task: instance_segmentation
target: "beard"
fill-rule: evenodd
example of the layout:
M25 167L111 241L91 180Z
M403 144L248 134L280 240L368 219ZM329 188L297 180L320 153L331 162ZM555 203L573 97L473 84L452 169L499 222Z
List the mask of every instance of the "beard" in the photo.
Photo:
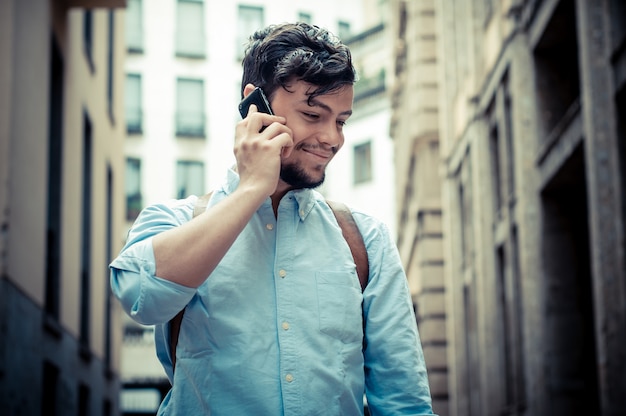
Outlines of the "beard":
M295 189L303 189L307 188L309 189L316 188L323 184L325 178L325 174L323 171L320 180L315 180L301 168L293 164L281 165L280 177L283 181Z

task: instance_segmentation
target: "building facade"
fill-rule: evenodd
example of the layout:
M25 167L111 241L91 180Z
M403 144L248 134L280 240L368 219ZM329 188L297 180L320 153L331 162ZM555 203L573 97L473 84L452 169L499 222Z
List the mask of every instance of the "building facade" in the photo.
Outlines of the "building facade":
M409 50L398 47L397 69L401 99L407 98L410 82L429 83L431 75L411 65L402 66L402 54L418 46L410 26L424 27L422 12L410 12L420 4L434 17L433 38L438 43L433 58L437 65L438 105L436 131L438 152L436 172L439 177L443 243L437 253L442 258L447 355L447 415L512 415L621 414L626 406L626 273L624 261L624 167L626 163L625 141L626 7L620 0L544 0L470 1L447 0L441 1L398 1L395 5L397 42ZM398 128L393 135L396 144L408 140L395 154L419 160L427 150L416 149L408 132ZM410 105L396 106L394 119L411 118ZM411 161L397 161L398 176L407 178ZM429 101L413 97L414 107ZM418 256L418 247L408 255Z
M123 195L123 144L124 130L123 93L123 1L70 0L66 1L8 1L0 3L0 126L0 415L33 414L62 415L70 414L113 415L118 411L120 323L118 306L109 292L108 267L111 255L121 247L122 237L120 233L124 203L117 195Z
M392 5L391 31L394 41L393 73L395 81L392 94L392 114L389 131L394 143L395 192L396 200L397 245L406 271L415 309L429 377L434 411L441 416L447 415L447 385L446 324L444 284L443 234L439 145L439 91L435 5L431 0L400 1L393 0Z

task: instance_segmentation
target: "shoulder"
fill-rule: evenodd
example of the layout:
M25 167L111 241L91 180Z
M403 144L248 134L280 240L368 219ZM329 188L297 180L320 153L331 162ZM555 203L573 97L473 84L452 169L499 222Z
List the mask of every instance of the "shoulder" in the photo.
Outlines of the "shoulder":
M178 200L174 199L166 200L146 206L140 213L130 230L131 235L162 228L180 225L189 221L192 217L193 209L198 197L191 196L187 198Z
M150 205L143 209L138 218L138 220L148 217L160 216L176 218L179 222L185 222L190 219L195 205L198 200L198 196L193 195L183 199L172 199L166 200Z
M386 224L378 218L360 210L349 206L348 204L334 202L334 204L338 204L340 208L349 210L360 232L368 251L377 250L393 244L390 232Z
M368 244L368 242L372 243L379 240L387 240L391 239L389 230L386 224L376 217L356 209L351 209L354 218L363 236L364 241Z

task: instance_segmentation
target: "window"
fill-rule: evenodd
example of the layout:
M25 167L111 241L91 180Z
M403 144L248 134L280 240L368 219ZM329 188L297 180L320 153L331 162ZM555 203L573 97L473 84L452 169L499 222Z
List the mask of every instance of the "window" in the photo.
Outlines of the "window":
M142 132L142 100L141 75L137 74L127 74L126 81L125 104L125 108L127 132L130 134Z
M492 183L493 187L494 209L497 218L499 219L502 214L501 212L503 199L502 184L501 146L498 128L497 124L490 127L490 146L491 172Z
M155 414L159 407L161 400L161 393L155 388L130 388L124 387L120 393L120 408L123 414Z
M104 289L105 297L104 332L104 353L103 364L106 374L112 374L112 355L113 340L112 327L114 323L113 314L115 298L112 294L111 286L108 279L105 279L105 285ZM106 231L105 238L105 257L107 264L113 259L113 233L114 223L113 219L114 203L114 191L113 170L108 163L107 168L106 199L106 220L105 227ZM104 411L102 416L110 415L110 411ZM108 266L105 270L105 276L109 275ZM105 409L107 402L105 400Z
M204 163L196 161L178 161L177 166L177 186L176 191L177 193L176 198L182 199L190 195L202 195L205 193L204 178Z
M540 134L542 146L547 146L571 120L579 112L580 104L580 84L579 51L577 41L577 23L575 2L560 2L557 7L534 51L534 60L536 84L533 88L537 95L537 108L541 130Z
M93 175L92 166L92 123L88 114L84 112L83 117L83 158L82 177L83 181L82 188L82 218L81 271L81 282L80 303L81 307L80 320L80 345L81 353L84 357L88 357L90 343L91 301L91 265L92 261L91 250L91 245L92 235L91 230L92 222L92 179Z
M372 177L372 164L371 145L371 141L354 146L354 184L358 184L371 181Z
M127 0L126 17L126 47L129 52L141 53L144 49L143 30L143 11L142 0Z
M126 194L126 219L129 221L133 221L139 214L142 208L141 181L141 160L136 158L128 158L126 162L125 188Z
M298 21L310 24L312 24L312 16L310 13L304 12L299 12L298 17Z
M339 38L343 41L347 40L351 35L351 32L350 23L345 21L339 21L338 24L338 30L337 34Z
M483 0L483 8L484 24L487 25L493 15L493 0Z
M47 222L45 304L45 312L50 318L58 319L60 306L60 266L61 250L62 210L63 132L63 120L64 62L56 40L51 38L51 52L49 68L50 80L50 88L48 112L49 112L48 145Z
M619 48L622 43L626 41L626 3L622 0L609 0L609 11L611 18L611 34L612 46L614 50Z
M90 8L84 11L83 26L83 36L84 48L87 60L90 68L93 73L94 68L93 55L93 12Z
M42 414L51 416L55 416L59 414L58 409L59 399L58 401L60 372L58 367L48 361L44 361L43 366L43 384L41 390L42 397L41 398L41 404Z
M462 263L461 270L469 270L473 267L475 250L474 243L474 223L473 219L474 213L473 207L474 199L474 195L472 177L472 169L471 156L468 150L462 163L460 172L457 178L458 182L458 204L460 239L460 251Z
M245 47L247 46L249 37L256 31L260 29L264 26L264 10L262 7L246 6L240 5L238 15L237 40L236 50L238 51L238 58L241 59L244 55Z
M110 10L108 14L108 34L107 57L107 109L111 120L114 120L113 108L114 76L114 32L115 24L114 11Z
M185 79L177 79L177 103L176 126L176 133L178 136L201 137L205 136L204 94L204 82L201 80Z
M90 388L86 384L80 383L78 390L79 391L78 398L78 416L87 416L91 413L89 412L90 404Z
M359 71L362 75L359 80L354 86L354 100L357 101L385 92L385 69L381 68L376 73L366 74L365 71Z
M177 4L177 20L176 43L176 54L179 56L202 58L205 56L205 41L204 18L204 5L202 1L194 0L179 0Z

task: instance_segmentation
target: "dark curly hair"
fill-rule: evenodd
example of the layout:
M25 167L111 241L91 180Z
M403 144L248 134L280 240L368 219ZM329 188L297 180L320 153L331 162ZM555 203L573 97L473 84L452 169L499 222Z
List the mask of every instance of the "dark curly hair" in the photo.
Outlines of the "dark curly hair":
M301 80L316 86L314 90L310 92L309 99L321 95L335 91L346 85L352 85L357 79L356 71L353 65L350 50L337 37L323 28L299 22L271 25L254 33L250 38L243 61L242 96L244 87L249 83L262 88L270 99L279 86L288 90L289 83L295 80Z

